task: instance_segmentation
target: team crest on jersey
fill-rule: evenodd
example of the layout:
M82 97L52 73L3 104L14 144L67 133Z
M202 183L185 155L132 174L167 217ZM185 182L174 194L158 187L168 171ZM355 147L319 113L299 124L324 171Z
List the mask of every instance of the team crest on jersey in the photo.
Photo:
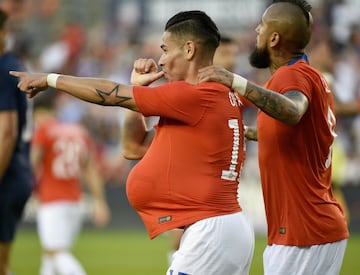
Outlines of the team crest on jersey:
M229 97L230 103L232 106L237 107L235 106L240 107L242 104L243 106L243 104L239 98L237 96L234 91L231 90L229 93Z

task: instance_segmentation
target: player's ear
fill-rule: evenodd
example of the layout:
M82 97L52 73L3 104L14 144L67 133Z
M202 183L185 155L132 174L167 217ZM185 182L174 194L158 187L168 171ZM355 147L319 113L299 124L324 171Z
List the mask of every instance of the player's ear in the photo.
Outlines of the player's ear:
M184 45L184 49L183 47L185 53L186 59L190 60L191 59L192 59L195 53L196 47L195 48L195 43L192 41L186 41Z
M274 32L270 35L269 40L269 45L270 47L274 47L278 45L280 42L280 34L278 32Z

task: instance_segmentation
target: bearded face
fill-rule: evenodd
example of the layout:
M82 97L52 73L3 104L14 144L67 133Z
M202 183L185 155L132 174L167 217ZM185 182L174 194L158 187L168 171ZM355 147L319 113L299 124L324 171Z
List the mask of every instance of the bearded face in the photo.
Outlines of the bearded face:
M255 48L249 57L249 61L252 66L256 68L261 68L259 69L268 68L270 65L270 55L268 50L266 46L262 49L255 47Z

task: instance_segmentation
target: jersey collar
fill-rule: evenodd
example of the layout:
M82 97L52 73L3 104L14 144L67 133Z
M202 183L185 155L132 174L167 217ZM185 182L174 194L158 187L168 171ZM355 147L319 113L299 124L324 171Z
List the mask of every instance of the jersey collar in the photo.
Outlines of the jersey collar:
M300 56L293 59L288 62L288 66L291 65L295 64L297 61L302 60L303 60L307 63L309 63L308 57L305 53Z

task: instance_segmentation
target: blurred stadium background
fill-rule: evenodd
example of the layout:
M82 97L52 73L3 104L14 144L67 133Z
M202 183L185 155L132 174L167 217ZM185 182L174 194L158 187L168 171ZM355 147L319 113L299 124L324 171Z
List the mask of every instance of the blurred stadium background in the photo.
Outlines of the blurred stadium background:
M164 24L170 16L181 10L197 9L204 10L214 19L223 34L233 37L238 43L240 50L236 65L236 72L262 84L268 77L267 70L255 70L248 65L247 57L255 42L255 28L267 4L272 1L260 0L52 0L0 0L1 5L8 7L11 16L8 46L20 54L31 71L54 72L83 76L103 77L128 83L133 62L136 58L143 57L159 58L160 52L159 43ZM161 236L153 241L148 240L141 221L126 199L125 182L128 173L134 163L123 159L121 155L120 139L123 111L119 108L98 106L85 103L62 94L57 100L57 111L60 119L80 121L90 130L98 146L98 162L106 182L106 191L112 214L112 221L106 229L94 229L90 223L86 222L84 230L75 247L75 252L91 274L164 274L166 269L166 255L168 247L166 236ZM313 6L313 14L315 21L313 38L307 50L311 63L328 76L338 102L346 104L360 99L360 0L308 0ZM334 166L334 184L339 195L343 196L352 235L345 261L343 275L360 269L358 258L360 248L360 114L343 112L338 115L338 146ZM253 221L258 238L257 249L251 274L261 274L261 253L265 243L266 229L256 157L256 143L247 143L248 154L239 194L240 203ZM15 245L13 263L15 275L37 274L40 257L40 250L35 230L34 214L37 205L31 200L28 205ZM252 125L255 121L256 110L250 108L245 111L245 122ZM91 209L91 202L84 197L84 211Z

